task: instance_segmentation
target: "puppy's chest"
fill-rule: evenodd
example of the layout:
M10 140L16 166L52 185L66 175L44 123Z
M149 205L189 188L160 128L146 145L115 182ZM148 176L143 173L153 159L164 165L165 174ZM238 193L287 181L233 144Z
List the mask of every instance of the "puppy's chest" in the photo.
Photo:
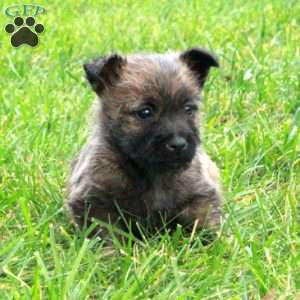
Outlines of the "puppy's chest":
M159 180L159 179L147 185L136 186L127 193L123 194L120 199L126 210L131 212L142 217L146 217L148 218L159 213L170 215L176 214L177 210L181 207L181 205L184 201L185 196L184 195L185 193L179 189L175 182L173 182L166 180Z
M169 183L161 180L158 180L144 193L143 198L146 205L149 204L149 206L150 210L157 211L169 211L175 208L177 204L179 201L180 196L178 192L175 188L174 184Z

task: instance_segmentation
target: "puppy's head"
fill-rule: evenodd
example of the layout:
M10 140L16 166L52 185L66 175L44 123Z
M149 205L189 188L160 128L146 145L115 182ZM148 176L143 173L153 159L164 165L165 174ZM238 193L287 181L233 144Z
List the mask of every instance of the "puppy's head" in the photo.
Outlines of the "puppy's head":
M161 171L186 167L193 158L200 140L198 132L199 124L199 117L197 113L200 93L208 74L210 67L218 67L217 59L207 51L198 48L194 48L179 54L156 54L132 55L125 57L116 54L98 59L84 66L87 78L102 103L100 123L105 129L107 138L125 155L143 168Z

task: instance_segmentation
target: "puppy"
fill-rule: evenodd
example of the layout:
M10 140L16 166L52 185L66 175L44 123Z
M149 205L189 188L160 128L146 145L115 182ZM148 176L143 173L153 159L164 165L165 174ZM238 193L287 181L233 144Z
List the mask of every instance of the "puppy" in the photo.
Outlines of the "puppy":
M125 56L115 54L105 57L101 57L83 66L87 79L97 96L95 107L95 121L87 143L72 163L69 181L67 204L77 224L81 227L90 225L94 219L113 224L125 231L131 230L135 235L139 236L141 226L151 232L164 228L171 229L180 224L189 230L193 229L216 228L220 223L222 199L219 181L218 169L203 150L199 133L200 119L198 112L201 92L211 67L219 67L216 56L200 48L193 48L181 53L161 54L136 54ZM99 226L93 233L107 238L106 226Z

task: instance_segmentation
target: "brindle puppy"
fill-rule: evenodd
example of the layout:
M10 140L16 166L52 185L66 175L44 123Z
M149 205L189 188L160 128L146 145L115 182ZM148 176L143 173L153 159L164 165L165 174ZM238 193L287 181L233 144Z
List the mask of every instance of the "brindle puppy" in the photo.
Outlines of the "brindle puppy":
M193 48L179 54L143 54L124 56L116 54L106 57L102 57L84 66L87 78L98 97L95 110L96 119L87 143L72 164L68 193L68 205L77 224L81 226L91 224L92 218L115 224L126 231L129 223L134 233L138 236L137 223L151 229L158 230L167 224L167 228L172 228L177 224L181 224L187 228L208 228L218 226L220 222L220 211L222 199L219 182L218 169L206 154L201 146L199 134L200 121L198 111L200 94L208 74L210 67L218 67L218 61L213 55L203 49ZM100 227L97 232L106 237L106 229Z

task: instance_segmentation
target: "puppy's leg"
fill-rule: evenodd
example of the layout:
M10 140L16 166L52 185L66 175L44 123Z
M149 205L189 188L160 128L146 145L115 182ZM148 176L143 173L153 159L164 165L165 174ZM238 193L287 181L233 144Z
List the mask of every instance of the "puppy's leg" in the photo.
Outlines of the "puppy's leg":
M120 216L104 190L102 180L106 179L108 173L106 169L102 168L102 176L98 179L95 166L99 164L96 162L98 150L95 146L95 144L87 144L73 161L71 165L71 171L69 180L67 205L72 215L75 222L81 229L90 227L93 223L93 219L103 222L103 226L98 224L92 231L89 236L91 237L97 235L104 239L108 239L110 225L120 226Z
M103 239L108 240L110 236L110 232L109 228L113 228L113 227L122 229L120 217L118 213L115 210L95 204L96 199L91 200L87 198L73 198L68 202L68 206L75 222L81 229L85 228L89 228L93 223L98 223L94 229L90 232L89 237L99 236ZM119 234L117 233L114 235L119 238Z
M221 211L220 206L221 198L217 191L213 190L209 190L206 194L201 195L197 195L193 201L189 205L184 208L179 217L179 222L184 225L194 227L201 229L210 229L217 230L220 225L221 219Z
M201 168L201 172L199 180L199 185L196 190L193 200L186 206L180 215L179 219L183 224L187 224L195 226L200 229L211 229L215 230L219 228L221 220L222 195L219 181L219 172L215 164L211 160L206 153L200 153Z

